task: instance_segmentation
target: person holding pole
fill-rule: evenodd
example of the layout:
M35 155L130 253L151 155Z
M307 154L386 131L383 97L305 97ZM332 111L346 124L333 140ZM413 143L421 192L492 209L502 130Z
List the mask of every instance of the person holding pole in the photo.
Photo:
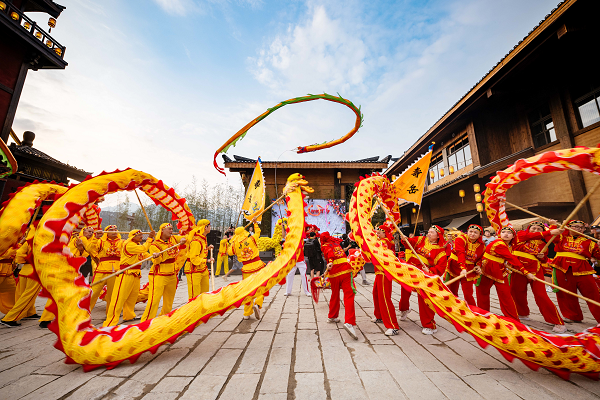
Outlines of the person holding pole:
M15 244L9 248L4 252L0 254L0 313L7 314L12 309L15 303L16 283L14 277L14 270L13 266L15 257L20 244Z
M585 222L577 220L570 220L566 225L576 232L566 231L558 236L555 246L556 255L553 262L553 280L556 285L575 293L580 292L583 296L600 303L600 293L593 277L595 272L588 259L592 258L600 259L600 250L597 243L580 235L585 231ZM573 296L558 290L556 294L560 310L567 322L580 322L584 319L578 300ZM600 307L588 302L589 309L596 321L600 323Z
M179 251L185 248L186 238L179 236L173 235L173 228L171 224L163 222L149 250L151 254L163 252L160 255L152 260L153 264L149 273L149 296L141 322L154 318L157 314L159 304L162 298L163 303L160 315L164 315L171 312L177 286L177 280L176 259Z
M207 236L211 229L210 221L202 218L188 236L188 261L185 266L185 274L187 279L188 295L188 299L190 300L202 293L209 291L209 275L207 267L207 263L213 261L213 259L208 259L208 251L215 247L212 245L207 245Z
M510 225L501 229L500 234L500 239L496 239L487 246L481 265L475 267L476 273L481 274L476 285L477 303L478 307L486 311L490 311L490 288L495 285L502 313L507 317L511 318L518 322L519 319L515 303L512 297L508 280L509 271L505 264L507 262L514 267L514 269L521 272L530 279L534 276L527 272L520 260L512 254L512 245L516 238L516 232Z
M374 264L375 270L375 279L373 288L374 318L371 320L376 323L383 323L387 330L384 335L391 336L399 334L399 327L394 306L391 299L392 287L392 280L386 276L384 272L379 265ZM395 253L395 245L392 239L393 228L389 223L380 225L377 229L377 235L381 242L383 242L385 248L389 249Z
M140 266L129 269L116 277L113 292L109 306L107 308L107 317L103 324L104 327L117 325L122 311L123 313L123 322L133 321L137 319L134 309L137 299L139 290L141 273L141 264ZM143 234L141 230L137 229L131 231L123 245L122 250L119 269L122 270L140 261L149 256L148 251L154 240L156 233L152 231L144 244L141 244L143 239ZM155 258L159 255L154 255Z
M537 280L530 280L524 275L516 273L511 275L510 283L512 296L515 303L520 320L529 320L530 311L528 306L527 295L527 287L529 283L537 305L546 322L550 323L554 325L553 332L558 333L565 333L567 329L554 304L549 298L545 289L545 285ZM544 272L541 264L547 260L547 250L542 252L548 239L554 235L558 235L564 231L559 229L545 230L544 224L538 221L534 221L528 225L527 229L518 232L516 242L513 248L513 253L523 264L527 273L531 274L544 281ZM552 221L553 228L556 228L556 221Z
M261 231L255 219L253 219L254 229L254 234L250 235L243 226L235 229L234 235L229 242L228 255L235 255L242 264L242 274L244 279L261 270L266 265L259 257L259 251L257 243ZM253 311L256 319L260 319L260 309L261 311L264 296L268 296L268 291L262 296L258 296L254 299L244 305L244 319L249 319Z
M415 253L411 252L410 257L407 262L429 274L443 276L446 270L447 265L446 246L444 238L444 229L434 224L429 230L426 236L420 236L409 238L402 236L402 240L411 245ZM420 319L423 328L422 333L426 335L431 335L437 332L435 321L435 312L424 302L423 298L419 294L418 299ZM400 320L405 320L410 310L410 306L409 299L412 292L402 287L401 292L401 297L399 305L400 315Z
M448 285L448 287L453 294L458 297L458 291L460 285L464 298L468 305L477 306L474 296L474 283L477 278L477 274L468 275L468 272L473 270L473 268L481 263L486 247L482 239L483 227L473 224L468 227L467 235L461 234L454 239L454 244L448 260L447 277L450 278L462 277L463 278Z
M98 259L98 263L94 273L92 283L104 278L118 270L121 257L121 251L124 240L121 239L116 225L110 225L105 228L104 233L102 231L96 232L94 237L89 242L90 253ZM107 288L105 298L107 305L110 304L115 280L115 276L107 281L104 285L92 285L92 296L90 300L90 312L92 311L99 297L104 286Z

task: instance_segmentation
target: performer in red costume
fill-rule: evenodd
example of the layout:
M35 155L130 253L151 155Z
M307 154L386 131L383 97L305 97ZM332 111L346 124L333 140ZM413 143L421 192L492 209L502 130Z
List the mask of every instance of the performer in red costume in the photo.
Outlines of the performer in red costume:
M391 299L392 285L392 280L385 276L384 272L379 266L375 265L375 280L373 288L374 315L373 322L378 323L382 322L387 329L384 335L391 336L399 334L399 327L394 307ZM387 249L395 252L395 245L392 238L392 227L388 224L384 224L378 227L377 232L378 237Z
M513 299L510 292L510 287L507 276L509 272L505 265L505 261L511 264L513 268L527 274L523 264L512 253L512 244L515 240L516 236L515 230L511 227L507 226L500 231L500 238L493 241L488 245L484 254L481 267L477 266L476 271L481 274L478 282L476 291L478 307L486 311L490 311L490 290L492 286L496 287L502 313L507 317L519 321L517 310ZM532 275L527 277L531 279Z
M410 257L407 262L429 274L443 276L447 266L446 246L444 238L444 229L434 224L429 230L426 236L419 236L411 238L403 237L404 241L410 243L417 254L411 252ZM427 335L431 335L437 332L435 321L435 313L424 301L419 294L418 299L420 319L423 328L422 333ZM409 302L411 292L402 286L399 307L401 313L400 320L405 320L410 311Z
M451 279L462 275L462 279L451 284L449 288L454 295L458 296L459 285L461 286L464 299L470 305L476 306L476 302L473 295L474 291L474 283L477 278L477 274L466 274L470 271L473 270L475 266L481 263L486 247L481 237L483 232L483 227L473 224L468 227L467 235L461 234L454 239L454 246L449 256L447 273Z
M590 258L600 259L600 249L596 243L570 231L566 231L557 238L555 247L556 255L554 262L553 281L559 286L575 293L579 290L582 295L596 301L600 302L600 293L593 277L595 272L588 260ZM583 319L583 315L577 298L559 290L556 295L562 315L568 320L580 323ZM585 222L572 219L567 225L581 234L585 229ZM589 309L596 321L600 323L600 307L588 303Z
M339 322L340 300L339 290L343 290L344 296L345 318L345 322L343 326L352 338L357 340L358 338L353 327L356 323L354 299L355 295L353 286L352 269L346 257L344 252L339 244L341 241L330 236L329 232L323 232L320 236L321 246L322 252L327 262L326 276L328 275L331 286L331 296L329 306L328 322Z
M534 221L524 230L518 232L516 242L513 248L513 253L521 262L525 267L526 272L544 281L544 273L541 263L547 261L547 250L543 253L541 253L546 243L552 236L561 234L564 230L553 229L546 231L543 223L538 221ZM567 329L553 302L549 298L545 288L545 284L538 281L528 279L526 276L517 273L511 274L511 293L515 303L520 320L529 320L530 311L528 306L527 297L527 285L530 284L536 303L546 322L550 323L555 325L553 331L557 333L565 333ZM552 221L554 227L556 227L556 221Z

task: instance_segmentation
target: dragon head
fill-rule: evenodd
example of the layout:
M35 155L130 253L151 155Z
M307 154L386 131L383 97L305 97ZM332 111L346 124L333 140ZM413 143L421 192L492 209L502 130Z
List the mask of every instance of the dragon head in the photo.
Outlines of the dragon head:
M308 182L306 181L304 176L298 173L294 173L288 177L286 185L284 189L284 193L288 193L294 190L299 186L302 192L306 194L315 192L312 188L308 186Z

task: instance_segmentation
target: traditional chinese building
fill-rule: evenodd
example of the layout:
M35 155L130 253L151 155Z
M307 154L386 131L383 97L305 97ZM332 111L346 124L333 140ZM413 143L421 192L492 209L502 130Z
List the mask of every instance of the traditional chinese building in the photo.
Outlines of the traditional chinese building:
M460 99L392 165L385 171L389 176L399 175L421 155L425 153L432 142L436 143L431 162L421 210L408 203L401 207L403 224L413 226L418 219L419 228L427 230L432 224L459 228L471 221L489 225L485 215L477 211L476 189L485 190L485 183L499 171L504 169L519 159L533 156L547 151L582 146L596 147L600 140L600 77L596 64L585 57L597 44L597 16L600 10L600 3L593 0L568 0L562 2ZM564 219L600 177L576 170L542 175L518 184L507 192L507 201L547 217ZM591 222L600 214L600 192L596 192L578 214L578 218ZM507 215L516 223L531 216L507 206Z

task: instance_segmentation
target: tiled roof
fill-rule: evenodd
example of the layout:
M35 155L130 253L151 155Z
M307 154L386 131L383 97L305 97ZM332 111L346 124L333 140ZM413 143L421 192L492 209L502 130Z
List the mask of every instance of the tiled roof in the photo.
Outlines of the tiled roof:
M358 160L344 161L295 161L270 161L260 160L264 163L276 163L280 164L285 163L298 163L296 164L309 163L384 163L387 165L391 159L391 154L379 160L379 156L376 156ZM225 163L255 163L257 159L253 159L234 155L234 160L230 159L227 155L223 154L222 156Z
M11 151L15 156L24 155L41 159L47 162L53 163L58 166L64 170L70 170L79 174L85 174L89 175L90 173L83 170L67 164L55 159L43 152L33 147L23 145L19 146L13 143L9 146Z

